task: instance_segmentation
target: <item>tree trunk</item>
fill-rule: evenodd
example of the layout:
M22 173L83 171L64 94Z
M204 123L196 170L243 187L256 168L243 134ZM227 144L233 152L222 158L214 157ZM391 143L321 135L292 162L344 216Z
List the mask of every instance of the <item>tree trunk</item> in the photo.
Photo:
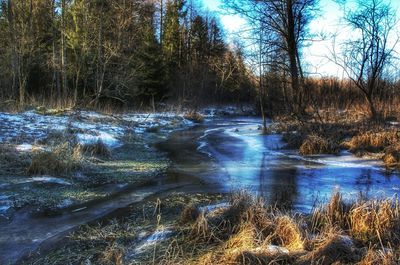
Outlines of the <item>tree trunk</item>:
M377 110L376 111L374 100L373 100L371 95L366 95L366 98L368 102L370 111L370 119L373 120L377 120L379 117Z
M14 13L14 9L13 5L12 0L8 0L7 8L7 12L9 27L10 37L12 48L12 59L11 63L12 69L12 93L16 93L17 80L18 72L18 65L17 50L16 45L17 45L16 41L15 30Z
M63 99L66 100L68 95L67 80L66 63L67 65L66 53L65 32L66 25L65 24L65 8L66 8L65 4L65 0L62 0L61 5L62 3L61 18L61 69L62 87ZM65 105L65 100L64 103Z
M102 44L103 40L103 23L101 18L100 17L99 23L98 42L97 53L98 59L97 57L96 74L96 91L95 104L97 108L99 101L103 88L104 68Z
M159 35L160 41L160 46L162 53L163 51L163 32L164 28L163 30L164 24L164 3L163 1L165 0L160 0L160 31Z
M55 0L53 0L52 3L52 21L53 25L52 26L53 28L52 32L53 36L52 45L52 64L53 69L52 84L51 98L53 101L55 97L57 101L58 106L62 103L60 101L62 97L61 93L59 69L57 44L56 42L57 38L57 29L56 22L55 18L56 6ZM56 93L54 93L54 87L56 91Z
M302 103L300 90L299 73L297 58L298 51L297 50L297 45L295 31L295 24L293 10L293 5L292 0L287 0L287 4L286 8L287 8L288 24L287 47L288 51L290 72L291 76L291 84L294 96L294 99L293 99L295 106L294 110L296 114L302 114Z
M264 94L263 76L262 78L263 72L262 52L262 24L260 27L259 46L259 94L260 104L262 119L262 133L265 134L266 134L267 131L266 122L267 124L266 117L264 106Z

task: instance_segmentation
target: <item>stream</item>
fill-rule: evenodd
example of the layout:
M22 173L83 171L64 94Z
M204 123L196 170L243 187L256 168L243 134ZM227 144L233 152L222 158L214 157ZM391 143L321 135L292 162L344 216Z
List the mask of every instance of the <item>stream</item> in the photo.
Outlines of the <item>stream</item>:
M327 201L334 190L340 190L346 199L355 199L361 196L372 198L384 198L396 196L400 188L400 177L398 173L386 171L379 160L357 158L346 151L337 156L325 155L302 157L292 150L285 150L280 135L261 135L258 129L261 120L254 118L215 118L185 130L174 131L166 141L157 145L158 149L166 153L172 164L165 175L142 187L135 187L99 203L91 204L79 209L73 209L59 216L49 217L33 217L23 210L18 211L11 222L0 226L0 264L16 263L20 258L42 246L61 239L70 231L80 225L99 219L116 211L122 215L126 206L143 200L155 194L165 194L172 191L214 193L218 192L225 193L246 190L254 194L263 196L266 202L308 213L314 205Z
M374 159L358 158L346 151L342 152L338 155L320 155L304 157L300 156L297 151L285 149L280 135L261 135L258 128L261 121L255 118L234 118L230 119L215 119L186 131L175 132L161 147L168 151L173 164L169 171L169 175L181 176L186 175L196 176L205 182L204 186L214 192L232 192L244 190L263 197L267 203L307 213L315 206L325 202L329 199L333 192L340 191L345 199L353 200L361 197L366 198L386 198L396 196L400 189L400 175L396 172L390 172L384 168L382 162Z

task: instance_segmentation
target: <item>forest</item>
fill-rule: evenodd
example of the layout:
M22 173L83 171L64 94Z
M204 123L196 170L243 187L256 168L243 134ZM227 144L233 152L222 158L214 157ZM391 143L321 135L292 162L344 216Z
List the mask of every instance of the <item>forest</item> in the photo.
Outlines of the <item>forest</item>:
M177 104L198 104L207 100L223 102L247 101L251 98L252 86L240 47L226 43L218 18L187 1L86 1L31 0L33 1L1 1L0 18L1 69L0 80L2 101L11 100L21 106L33 103L65 107L84 106L97 108L107 105L140 109L141 106L150 106L171 101Z
M400 265L400 57L400 4L393 0L0 0L0 264L47 265L83 264L118 265L154 264L169 265Z

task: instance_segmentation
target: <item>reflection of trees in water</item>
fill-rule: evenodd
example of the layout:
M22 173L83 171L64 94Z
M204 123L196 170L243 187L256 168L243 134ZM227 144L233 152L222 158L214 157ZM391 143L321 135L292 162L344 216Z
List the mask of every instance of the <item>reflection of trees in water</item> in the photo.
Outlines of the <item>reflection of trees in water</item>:
M268 162L272 159L281 159L278 157L273 158L267 155L267 152L263 152L260 168L259 181L259 195L263 197L266 202L277 207L281 209L292 209L294 204L296 201L298 196L297 177L297 168L295 167L282 168L278 167L269 167Z
M370 169L366 170L362 170L360 174L356 177L355 184L357 188L358 191L359 189L359 197L362 198L369 198L371 194L371 191L373 183L372 173Z

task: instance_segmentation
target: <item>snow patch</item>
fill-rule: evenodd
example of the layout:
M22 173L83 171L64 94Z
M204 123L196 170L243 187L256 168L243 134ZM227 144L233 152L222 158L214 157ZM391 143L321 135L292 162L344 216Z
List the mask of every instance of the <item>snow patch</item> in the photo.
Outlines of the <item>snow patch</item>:
M286 248L274 245L269 245L266 247L266 251L272 254L289 254L289 250Z
M201 207L199 207L199 210L205 213L212 212L216 210L217 209L225 209L231 206L230 205L230 204L226 202L222 203L221 203L209 205Z
M24 143L26 144L17 145L16 148L17 151L24 152L32 151L33 147L33 146L34 145L30 144Z
M115 135L105 132L100 132L99 135L81 134L82 133L77 134L77 136L79 143L84 144L95 144L100 141L104 143L107 146L113 148L118 147L122 145L119 140L115 138Z
M162 228L158 230L157 230L153 233L143 239L141 243L134 249L132 257L134 255L140 254L149 249L158 243L166 240L167 239L171 236L173 232L168 229ZM141 234L142 237L144 237L144 234Z
M62 185L72 185L71 183L65 180L64 179L47 176L36 176L38 177L33 177L25 180L21 182L18 183L20 184L36 182L50 183Z
M0 214L3 214L7 212L11 207L10 205L6 205L2 206L0 204Z
M32 150L32 146L37 141L45 138L51 133L66 130L71 133L76 133L78 140L81 144L91 144L96 143L100 140L110 148L116 148L122 145L121 138L129 131L139 134L144 134L150 128L156 127L164 131L170 131L193 124L182 116L174 113L153 113L151 114L137 113L117 115L110 115L102 114L90 111L66 112L62 115L43 115L39 114L34 111L29 111L17 114L0 113L0 143L13 143L17 144L17 150L25 152Z

